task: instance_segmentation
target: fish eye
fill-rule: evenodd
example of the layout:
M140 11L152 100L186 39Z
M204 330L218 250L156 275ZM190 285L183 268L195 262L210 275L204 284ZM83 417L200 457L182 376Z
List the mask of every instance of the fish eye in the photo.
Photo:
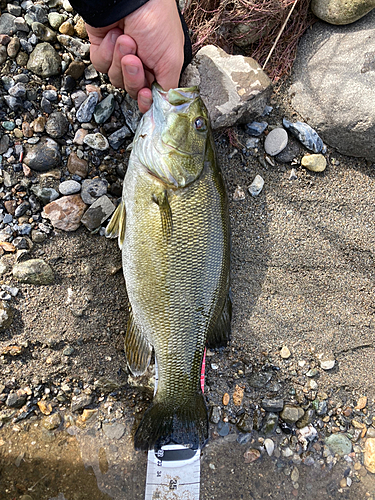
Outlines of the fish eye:
M194 128L197 130L201 131L205 131L206 129L206 123L204 118L200 116L196 118L194 122Z

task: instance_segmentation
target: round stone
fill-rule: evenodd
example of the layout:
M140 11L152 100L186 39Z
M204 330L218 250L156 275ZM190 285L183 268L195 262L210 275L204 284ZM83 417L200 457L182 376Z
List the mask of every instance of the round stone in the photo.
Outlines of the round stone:
M41 172L49 171L56 167L60 166L61 162L61 157L59 147L57 143L52 139L48 137L43 137L38 143L34 145L28 150L26 155L24 159L24 163L29 167L34 170Z
M49 117L46 123L45 127L46 131L51 137L56 138L60 138L64 136L67 132L69 127L69 123L66 117L63 113L59 112L53 112Z
M77 193L81 190L81 185L79 182L72 180L68 180L63 182L59 185L59 192L63 195L71 195Z
M325 157L321 154L313 154L309 155L305 155L302 159L301 162L302 166L306 167L309 170L315 172L322 172L325 170L326 166L326 161Z
M349 2L346 0L312 0L311 4L311 8L314 14L319 18L331 24L338 25L345 25L354 22L362 17L375 8L375 0L352 0Z
M27 69L31 71L41 77L45 78L59 74L61 66L61 59L59 55L53 47L49 43L45 42L44 43L38 44L30 55L27 64Z
M85 179L82 184L82 191L81 195L83 202L89 205L93 203L99 198L107 193L108 186L108 182L103 179Z
M342 456L349 454L352 450L352 444L350 440L346 436L342 434L333 434L327 438L326 441L327 446L329 447L332 453Z
M264 147L267 154L274 156L278 154L287 146L288 140L288 135L285 129L281 128L276 128L272 130L267 136L264 143Z
M280 416L284 422L291 424L293 424L303 417L304 413L305 413L303 409L298 406L287 404L286 404L283 409L283 410L280 415Z

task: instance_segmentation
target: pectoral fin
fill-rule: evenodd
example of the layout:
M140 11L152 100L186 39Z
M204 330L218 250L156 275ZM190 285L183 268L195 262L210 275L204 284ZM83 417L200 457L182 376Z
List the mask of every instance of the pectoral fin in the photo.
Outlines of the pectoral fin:
M145 372L150 362L152 350L152 347L144 336L140 331L134 320L134 317L130 305L129 306L129 317L126 334L125 335L125 352L129 369L134 376L140 376Z
M159 207L161 220L163 237L166 242L170 242L169 241L172 235L173 227L172 213L168 198L168 195L166 191L161 192L163 193L155 194L153 196L153 200Z
M221 314L216 322L209 331L207 337L207 347L213 348L222 347L226 345L230 337L231 329L231 324L232 304L230 295L229 291L221 313Z
M123 244L125 235L126 219L126 215L125 206L122 201L118 206L111 218L111 219L106 229L105 234L107 238L113 238L118 237L118 242L121 250Z

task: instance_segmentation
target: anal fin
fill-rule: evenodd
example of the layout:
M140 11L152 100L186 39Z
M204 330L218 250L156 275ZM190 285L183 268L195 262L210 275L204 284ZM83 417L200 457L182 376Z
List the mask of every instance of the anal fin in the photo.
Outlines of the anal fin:
M231 331L231 322L232 308L231 295L230 291L229 291L221 313L216 323L210 329L207 336L207 347L212 348L222 347L226 345L229 340Z
M124 241L125 235L126 219L126 215L125 206L122 200L111 217L111 219L106 229L105 234L107 238L113 238L118 237L118 241L120 249L121 249Z
M125 337L124 347L128 365L130 370L134 376L140 376L145 372L150 362L152 350L152 347L137 326L130 306L129 307L129 312L130 312L127 329Z

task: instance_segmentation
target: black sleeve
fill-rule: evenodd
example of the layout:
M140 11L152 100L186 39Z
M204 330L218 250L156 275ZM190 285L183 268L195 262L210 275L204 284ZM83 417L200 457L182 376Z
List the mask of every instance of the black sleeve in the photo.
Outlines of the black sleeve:
M96 28L108 26L123 18L136 10L149 0L73 0L69 0L72 6L83 18L88 24Z
M82 17L88 24L96 28L108 26L123 18L136 10L147 2L149 0L69 0L72 6ZM183 72L192 59L192 47L188 27L178 7L185 38L184 51L184 64L181 72Z

